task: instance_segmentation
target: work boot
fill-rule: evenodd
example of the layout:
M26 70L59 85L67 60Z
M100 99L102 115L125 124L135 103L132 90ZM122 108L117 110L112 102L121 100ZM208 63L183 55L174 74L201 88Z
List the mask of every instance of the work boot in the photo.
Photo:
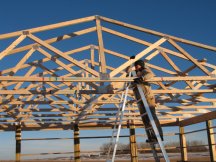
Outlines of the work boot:
M152 139L148 139L147 138L146 143L157 143L157 139L153 138Z

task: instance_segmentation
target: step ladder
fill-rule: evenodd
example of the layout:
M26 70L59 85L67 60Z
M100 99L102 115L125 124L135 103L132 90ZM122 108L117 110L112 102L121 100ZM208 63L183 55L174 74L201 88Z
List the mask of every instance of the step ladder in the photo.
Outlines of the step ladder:
M109 147L107 156L106 161L107 162L114 162L116 153L119 140L120 133L121 129L122 122L124 115L124 113L126 105L127 99L129 88L131 84L132 83L125 84L126 86L126 90L124 87L125 91L122 93L121 98L122 107L121 104L119 104L118 111L117 113L115 122L112 134L112 138L111 138ZM113 147L113 152L111 160L110 158L110 154ZM130 71L129 77L131 76L131 72ZM122 102L123 99L123 104ZM114 141L115 138L115 143ZM117 127L118 125L118 129Z
M170 162L170 161L167 154L165 149L157 127L153 117L152 113L148 104L142 88L142 83L140 84L136 84L134 88L138 87L137 88L138 91L135 93L139 93L140 98L136 100L138 101L136 102L142 102L144 106L145 107L140 107L145 110L143 114L141 114L141 118L149 118L149 119L151 126L146 128L145 126L146 133L148 130L149 131L151 131L155 136L157 140L149 143L151 147L155 161L158 162L160 162L160 159L163 158L166 162ZM163 156L158 156L158 153L156 149L156 145L159 145L160 148ZM150 141L152 141L151 138L148 133L147 132L148 139ZM137 105L139 106L138 103Z

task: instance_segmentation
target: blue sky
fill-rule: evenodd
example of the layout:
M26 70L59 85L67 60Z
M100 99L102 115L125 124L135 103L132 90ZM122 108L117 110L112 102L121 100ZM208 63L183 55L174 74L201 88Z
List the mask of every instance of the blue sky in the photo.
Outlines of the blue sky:
M210 45L216 46L215 37L216 39L216 20L215 22L216 14L216 1L212 0L165 0L161 1L157 0L109 0L105 1L99 0L57 0L39 0L35 1L23 0L16 1L10 0L1 0L0 20L1 24L0 29L0 34L46 25L65 21L94 15L99 15L107 17L143 27L180 37ZM65 142L59 141L55 142L39 141L27 144L27 142L23 142L23 153L40 151L43 152L61 152L62 150L68 152L73 151L73 146L72 142ZM4 133L0 132L0 159L14 159L14 133ZM33 137L72 137L72 131L63 132L55 131L53 132L24 132L23 136L28 138ZM98 139L99 142L95 142L92 145L92 141L85 142L86 145L82 144L82 149L88 150L94 146L94 149L99 149L99 145L110 140L104 141ZM82 131L81 135L85 136L86 134L94 136L96 132L88 131ZM97 134L111 134L110 131L101 131ZM138 130L138 133L142 133L142 130ZM171 130L167 129L165 130L168 132ZM122 133L128 133L126 130Z

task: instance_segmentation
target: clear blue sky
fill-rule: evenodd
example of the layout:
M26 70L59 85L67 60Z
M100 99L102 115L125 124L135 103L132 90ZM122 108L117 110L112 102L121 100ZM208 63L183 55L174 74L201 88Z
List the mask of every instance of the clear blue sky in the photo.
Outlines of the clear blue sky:
M157 0L102 0L36 0L38 1L21 0L17 1L13 0L2 0L0 3L1 7L0 14L0 20L1 24L0 29L0 34L36 27L50 24L89 16L96 15L100 15L147 28L180 37L210 45L216 46L215 37L216 39L216 0L165 0L161 1ZM23 153L38 152L50 152L73 151L73 142L64 142L60 141L54 142L48 141L38 141L29 143L23 141ZM0 159L14 159L14 133L0 133ZM34 132L24 133L24 137L72 137L72 131L62 132L59 134L56 131L52 132ZM92 148L99 149L99 145L105 141L98 140L101 142L85 142L86 146L82 144L82 148L88 150ZM88 131L88 135L95 135L95 132ZM86 136L86 132L81 133L81 135ZM101 136L105 131L100 131Z

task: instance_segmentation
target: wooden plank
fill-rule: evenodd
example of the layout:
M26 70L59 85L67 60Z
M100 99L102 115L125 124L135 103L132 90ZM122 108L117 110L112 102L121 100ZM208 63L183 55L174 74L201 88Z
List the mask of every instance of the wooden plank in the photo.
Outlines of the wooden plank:
M35 71L36 67L34 66L32 66L27 72L24 76L24 77L28 77ZM13 106L9 107L8 105L6 106L5 107L6 110L4 111L6 112L14 118L15 117L17 117L13 115L13 112L12 114L10 113L14 107ZM16 84L14 88L14 90L16 90L20 88L23 84L25 82L20 82ZM14 97L11 95L7 95L5 99L8 100L8 101L13 99ZM22 96L19 96L18 99L21 100L25 97ZM30 87L31 89L31 84L26 88L27 91Z
M131 162L138 162L138 158L137 145L136 140L135 127L134 122L135 121L131 120L129 128L131 129L129 129L130 131L130 148Z
M140 59L145 55L149 53L151 51L156 48L161 44L165 42L167 40L164 38L162 38L156 42L144 50L138 54L136 55L135 59L131 60L129 60L114 70L110 73L110 77L113 77L123 70L125 69L136 61Z
M78 61L73 58L69 57L71 56L66 55L62 52L56 48L48 44L35 36L34 36L31 34L29 34L28 37L38 43L50 50L58 55L59 55L65 59L76 65L82 69L87 71L93 75L98 77L99 75L100 74L96 71L90 68L85 68L85 65L82 64Z
M57 58L55 58L50 54L41 48L40 47L36 50L38 51L42 54L48 58L52 61L53 61L57 64L62 67L66 70L72 74L75 74L77 72L75 71L67 65L65 64Z
M208 139L208 143L210 156L211 162L212 162L216 161L216 150L215 143L214 130L213 127L212 129L213 125L212 121L208 120L207 122L206 120L207 135Z
M180 72L182 71L178 68L178 67L168 56L162 49L160 52L161 54L165 59L171 66L175 71Z
M31 77L13 76L0 76L0 81L4 81L23 82L129 82L133 81L134 77L113 77L107 80L105 79L96 78L90 77L92 78L73 77L37 77L35 76ZM212 81L216 80L216 77L206 76L186 76L184 77L154 77L150 79L146 80L146 82L157 82L174 81ZM211 89L212 91L215 89ZM70 65L67 66L70 67Z
M194 105L189 105L183 106L185 105L179 106L171 106L167 107L169 106L165 106L159 105L161 106L157 109L164 109L164 110L168 109L172 110L173 108L173 111L181 110L186 109L184 110L191 109L212 109L216 108L216 106L212 105L202 105L198 106Z
M134 42L145 45L146 46L150 46L153 44L146 41L139 39L123 33L119 32L116 31L105 27L102 27L102 30L105 32L121 37L125 39L127 39ZM158 46L158 48L156 49L162 50L168 53L181 58L186 59L188 59L185 56L180 53L177 52L163 47Z
M186 138L184 132L184 127L180 126L179 129L179 134L180 142L181 156L181 160L184 162L186 162L188 160L187 149L187 145Z
M102 32L100 19L97 15L96 17L96 22L97 34L98 38L99 50L99 55L100 69L102 73L106 73L106 60L104 50L104 45L103 41Z
M59 28L68 26L77 24L91 21L95 20L95 16L92 16L88 17L72 20L59 23L43 26L30 29L27 29L20 31L4 34L1 34L0 36L0 40L3 39L5 39L21 35L23 32L24 31L28 31L32 33L40 32L44 31L51 30Z
M91 68L94 69L95 69L95 58L94 47L92 45L90 50L91 60Z
M38 60L37 60L30 62L27 64L22 65L20 68L21 69L27 68L35 64L36 65L39 63L37 62L42 62L44 63L50 61L50 59L46 58ZM75 53L90 49L90 45L89 45L75 49L65 52L65 54L75 54ZM7 69L3 70L2 69L1 74L5 74L10 73L13 69L14 68L11 68ZM60 67L58 68L56 68L60 70L64 68ZM55 57L57 58L61 57L57 55ZM74 66L74 64L69 64L72 66ZM55 69L53 69L55 71L57 70ZM51 72L52 70L52 69L50 69Z
M22 95L39 94L54 95L65 94L73 94L77 91L75 90L68 90L70 89L60 90L52 89L44 91L28 90L22 89L24 90L0 90L0 94L7 95L13 95L17 94ZM215 91L211 89L190 90L180 89L170 90L166 89L162 89L160 90L153 90L151 91L155 94L167 94L190 93L212 93ZM103 92L99 92L95 90L80 90L79 93L82 94L120 94L123 92L119 92L115 90L113 91ZM132 92L129 92L129 94L132 94Z
M176 75L177 75L177 73L173 71L163 68L159 66L158 66L148 63L145 64L150 68L164 72L169 74ZM151 56L155 54L158 54L160 52L156 51L154 52L148 56L152 55Z
M92 32L96 31L96 27L92 27L90 28L78 31L71 33L70 33L63 35L53 38L52 38L45 40L44 41L49 44L50 44L64 40L73 38L79 36ZM30 49L35 45L41 46L39 44L35 43L31 44L21 47L17 48L16 48L10 51L8 54L9 55L25 51Z
M163 37L165 36L170 38L176 41L184 43L198 47L214 51L216 51L216 47L203 44L181 38L180 38L166 34L155 31L141 27L134 25L133 25L119 21L108 18L101 16L100 15L101 20L111 23L125 27L136 30L148 33L154 35Z
M15 126L15 132L16 146L16 162L20 162L21 160L21 125L19 124Z
M206 122L204 121L216 119L216 111L214 111L201 115L188 119L181 121L180 121L179 125L182 126L186 126L199 123L202 122Z
M76 101L78 102L70 101L18 101L14 100L16 101L2 102L0 100L0 104L5 105L19 105L34 104L39 104L43 105L44 104L57 105L61 104L59 105L66 104L86 104L85 101ZM107 100L109 101L98 101L93 104L97 104L100 105L103 104L118 104L122 102L118 101L111 101Z
M15 67L16 68L13 68L12 72L15 73L19 70L22 65L28 60L35 51L36 50L32 48L28 53L27 51L27 53L20 61Z
M62 122L57 123L57 122L52 123L40 122L36 123L30 122L32 123L23 123L22 128L23 131L27 131L44 130L71 130L71 126L74 124L70 122ZM110 123L109 122L103 123L97 123L93 122L95 123L83 123L79 124L79 125L80 130L84 130L101 129L112 129L114 122ZM11 123L3 123L5 124L0 124L0 131L14 131L14 125L11 125ZM161 123L163 126L177 126L176 120L165 120L161 121ZM143 128L143 123L138 121L135 121L135 124L136 128ZM128 125L127 121L122 123L122 129L128 129Z
M151 91L155 94L165 94L169 93L174 94L181 94L185 93L183 94L192 93L213 93L216 91L213 89L178 89L170 90L166 89L168 90L153 90Z
M77 124L75 124L74 127L74 158L75 162L81 162L80 155L80 143L79 132L79 128Z
M202 71L208 75L210 75L210 72L207 70L209 69L207 69L195 59L181 47L171 39L168 39L168 42L171 44L178 50L186 57L196 65L198 66L196 67L199 67Z
M0 60L1 60L12 50L20 43L26 38L26 35L22 35L20 36L11 44L3 51L0 53Z

